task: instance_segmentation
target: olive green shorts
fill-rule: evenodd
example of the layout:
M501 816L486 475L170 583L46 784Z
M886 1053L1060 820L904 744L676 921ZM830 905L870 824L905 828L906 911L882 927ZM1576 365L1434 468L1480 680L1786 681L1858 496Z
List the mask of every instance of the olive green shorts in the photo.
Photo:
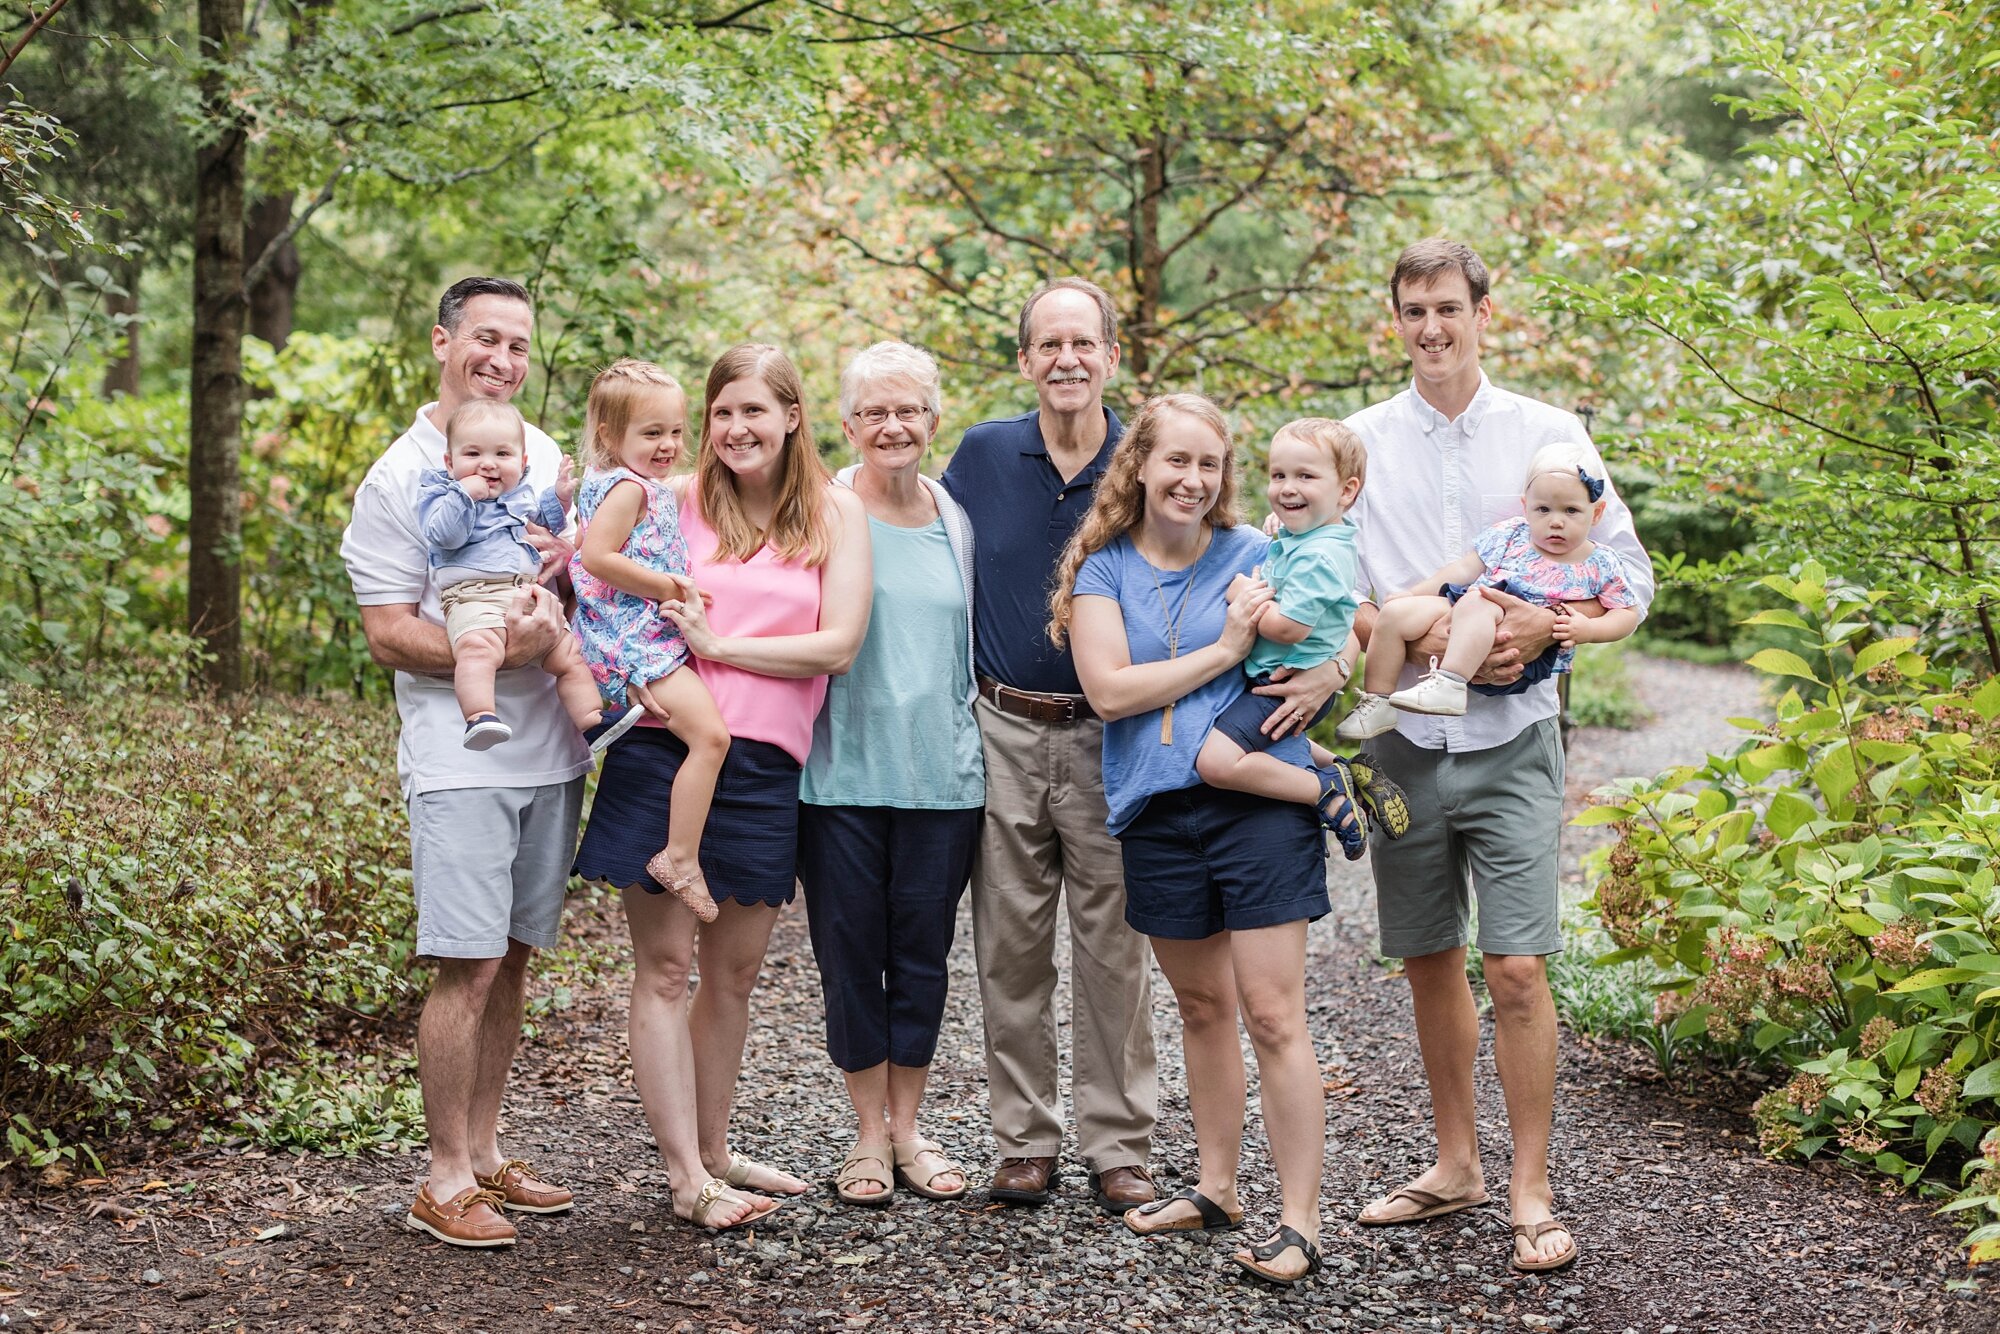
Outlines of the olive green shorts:
M1377 831L1370 838L1370 855L1377 891L1381 949L1384 956L1411 959L1469 944L1472 895L1478 896L1477 949L1486 954L1547 956L1562 951L1557 877L1564 766L1557 719L1545 717L1500 747L1464 752L1422 749L1392 731L1373 744L1380 765L1406 792L1413 826L1403 839L1391 842Z

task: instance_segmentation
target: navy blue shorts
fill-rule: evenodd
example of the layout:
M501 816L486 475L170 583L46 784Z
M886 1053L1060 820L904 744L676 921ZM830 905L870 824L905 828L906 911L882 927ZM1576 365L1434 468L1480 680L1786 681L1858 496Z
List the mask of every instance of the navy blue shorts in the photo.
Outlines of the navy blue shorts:
M735 737L726 754L703 835L699 861L713 899L778 907L793 900L796 889L798 802L801 766L777 745ZM672 782L688 752L686 746L665 727L635 726L608 749L573 870L578 876L622 888L635 884L653 893L665 891L645 870L646 862L666 844Z
M1329 912L1324 831L1315 812L1309 807L1199 785L1154 796L1120 835L1129 926L1146 936L1185 940L1205 939L1223 930L1244 930L1321 917Z
M1518 680L1506 686L1469 683L1469 690L1488 696L1509 696L1523 693L1533 686L1556 675L1561 646L1552 643L1538 658L1526 664ZM1515 585L1508 579L1493 587L1529 602L1539 603L1540 599ZM1440 587L1439 594L1454 604L1465 594L1470 585L1446 583Z
M850 1074L888 1062L904 1067L926 1067L933 1059L948 993L948 957L954 939L958 904L966 889L984 810L801 805L798 874L804 890L810 936L822 983L829 1057Z
M1233 741L1246 752L1260 752L1272 745L1272 738L1261 732L1262 725L1285 701L1282 697L1260 695L1247 691L1225 708L1214 723L1214 729ZM1302 735L1327 717L1339 700L1339 692L1334 692L1304 728L1296 729L1286 735ZM1273 679L1267 672L1251 680L1251 687L1269 685Z

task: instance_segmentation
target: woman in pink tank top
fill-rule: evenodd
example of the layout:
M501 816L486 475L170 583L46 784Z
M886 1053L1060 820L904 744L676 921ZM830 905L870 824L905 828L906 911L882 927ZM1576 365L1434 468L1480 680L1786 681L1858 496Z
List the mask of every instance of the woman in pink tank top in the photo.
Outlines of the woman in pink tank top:
M732 737L704 832L699 861L721 913L705 926L647 876L643 866L665 828L672 780L686 751L665 727L638 725L609 748L577 860L577 874L621 887L636 956L628 1035L636 1084L673 1183L675 1214L713 1230L750 1224L809 1187L792 1173L732 1153L728 1133L729 1110L748 1026L748 1008L778 911L794 894L799 779L828 676L847 671L866 633L872 582L866 515L855 493L832 485L815 449L796 368L777 347L745 343L722 355L708 373L697 473L682 490L681 520L694 580L713 605L664 602L659 610L680 627ZM698 935L702 985L688 996Z

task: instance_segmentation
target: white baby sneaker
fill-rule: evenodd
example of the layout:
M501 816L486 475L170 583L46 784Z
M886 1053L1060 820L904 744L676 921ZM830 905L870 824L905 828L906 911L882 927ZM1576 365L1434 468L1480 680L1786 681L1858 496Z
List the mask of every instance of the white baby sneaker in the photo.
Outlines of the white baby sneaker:
M1466 682L1446 676L1438 664L1438 658L1432 657L1430 671L1413 686L1389 696L1387 702L1398 709L1421 714L1441 716L1461 716L1466 713L1468 690Z
M1336 728L1336 735L1340 740L1357 741L1370 739L1393 729L1397 721L1397 712L1386 695L1363 693L1355 706Z

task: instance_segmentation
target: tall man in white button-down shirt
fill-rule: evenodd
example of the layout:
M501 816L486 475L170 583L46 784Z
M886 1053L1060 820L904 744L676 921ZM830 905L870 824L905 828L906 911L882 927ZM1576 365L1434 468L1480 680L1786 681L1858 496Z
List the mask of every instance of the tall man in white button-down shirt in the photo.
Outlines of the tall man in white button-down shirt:
M1548 679L1513 695L1474 694L1464 717L1408 715L1377 743L1379 763L1410 797L1414 826L1406 839L1371 844L1384 954L1404 959L1432 1102L1439 1155L1432 1167L1364 1209L1359 1221L1370 1226L1418 1222L1486 1202L1475 1125L1474 1070L1480 1027L1466 972L1470 897L1476 894L1485 981L1493 1002L1496 1059L1514 1145L1509 1198L1517 1269L1557 1269L1576 1258L1576 1240L1555 1217L1547 1164L1556 1069L1557 1024L1544 959L1562 948L1556 873L1564 775L1555 682ZM1526 470L1538 448L1560 440L1590 446L1575 415L1491 385L1479 367L1480 339L1491 315L1487 270L1463 244L1431 239L1405 249L1390 280L1395 326L1414 365L1409 389L1348 419L1369 449L1369 481L1352 514L1359 526L1362 577L1378 600L1408 588L1469 551L1483 528L1519 513ZM1507 686L1552 642L1553 611L1486 589L1506 614L1481 683ZM1621 556L1642 613L1655 588L1650 562L1634 533L1630 512L1607 482L1605 514L1590 536ZM1403 685L1443 647L1448 615L1411 651ZM1364 604L1356 626L1365 643L1374 625L1375 607ZM1606 475L1593 449L1590 470Z

